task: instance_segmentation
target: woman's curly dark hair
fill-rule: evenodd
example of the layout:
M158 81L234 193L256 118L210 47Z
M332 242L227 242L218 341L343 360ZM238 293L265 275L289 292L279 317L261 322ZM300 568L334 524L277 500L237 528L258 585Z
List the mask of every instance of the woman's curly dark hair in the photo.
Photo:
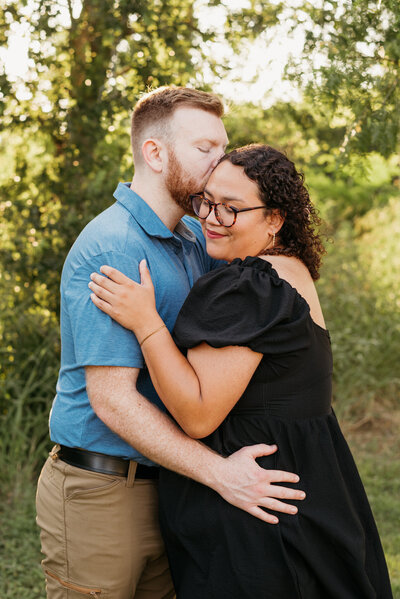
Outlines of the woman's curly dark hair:
M252 144L234 150L223 156L218 163L228 160L234 165L243 167L244 171L248 178L255 182L258 186L260 198L269 210L278 210L284 221L277 237L279 247L268 249L262 253L266 255L279 255L296 256L307 266L313 279L317 280L319 276L319 269L321 265L321 256L326 253L316 229L322 222L310 200L309 194L304 184L304 176L296 170L295 165L281 152L269 146L260 144Z

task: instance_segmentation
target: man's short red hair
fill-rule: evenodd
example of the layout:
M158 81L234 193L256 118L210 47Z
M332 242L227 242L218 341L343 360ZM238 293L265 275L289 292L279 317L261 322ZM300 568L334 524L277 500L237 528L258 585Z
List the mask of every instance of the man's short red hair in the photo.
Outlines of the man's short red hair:
M135 106L132 117L131 126L131 138L134 160L137 162L141 160L141 147L143 142L146 137L158 137L165 136L168 132L168 122L178 107L190 107L200 109L212 113L221 118L224 113L224 107L220 99L214 94L190 88L166 86L158 88L142 96Z

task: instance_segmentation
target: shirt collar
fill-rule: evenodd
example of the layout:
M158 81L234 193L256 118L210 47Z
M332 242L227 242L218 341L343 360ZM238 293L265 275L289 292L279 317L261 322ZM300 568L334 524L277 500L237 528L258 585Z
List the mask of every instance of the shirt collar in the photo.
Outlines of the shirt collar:
M126 183L119 183L114 193L114 198L126 208L141 227L148 235L165 239L174 237L174 235L145 201L130 188L130 182ZM181 219L175 228L174 232L190 242L196 242L196 236Z

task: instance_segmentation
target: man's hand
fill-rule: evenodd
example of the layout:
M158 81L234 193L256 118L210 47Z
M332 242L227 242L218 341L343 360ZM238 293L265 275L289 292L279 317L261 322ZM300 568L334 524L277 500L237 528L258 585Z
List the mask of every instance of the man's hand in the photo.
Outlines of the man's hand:
M214 489L229 503L268 523L278 523L278 517L266 512L262 508L293 514L297 513L297 508L278 500L300 500L305 498L304 492L272 484L281 482L298 483L299 477L295 474L261 468L254 459L273 454L278 447L262 444L245 447L225 459L200 442L188 437L173 423L171 419L137 392L136 385L139 369L110 366L89 366L85 368L88 394L93 408L99 418L112 430L143 454L167 468L189 477Z
M218 478L213 487L227 502L270 524L275 524L279 522L278 518L262 509L263 508L295 515L298 510L295 506L279 501L279 499L294 500L301 500L305 498L305 492L277 485L276 483L284 482L295 483L299 482L299 477L295 474L283 471L262 469L256 462L254 458L273 454L277 449L276 444L272 446L261 444L242 448L224 460L223 464L217 474Z

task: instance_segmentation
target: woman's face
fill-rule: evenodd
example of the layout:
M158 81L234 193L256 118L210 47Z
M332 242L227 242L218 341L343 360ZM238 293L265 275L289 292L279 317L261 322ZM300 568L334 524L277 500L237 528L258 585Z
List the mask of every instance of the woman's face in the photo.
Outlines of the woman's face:
M243 259L248 256L256 256L268 246L272 246L272 235L274 231L270 230L270 217L266 216L264 210L258 209L237 214L236 222L232 227L226 227L220 224L216 218L213 209L206 219L201 221L206 242L207 252L212 258L225 260L229 262L236 258ZM220 203L227 204L238 209L260 206L265 206L259 197L257 184L248 178L242 167L233 165L230 161L226 160L216 167L212 173L205 187L204 194L207 199L216 204Z

